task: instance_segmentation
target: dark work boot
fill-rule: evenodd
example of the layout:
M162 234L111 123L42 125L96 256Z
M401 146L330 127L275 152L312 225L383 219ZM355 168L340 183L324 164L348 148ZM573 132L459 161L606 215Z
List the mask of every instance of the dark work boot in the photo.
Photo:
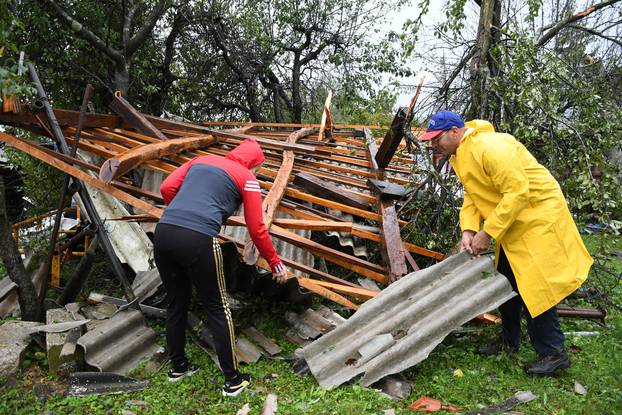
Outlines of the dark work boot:
M494 341L490 343L480 346L477 350L479 354L486 356L491 356L499 354L502 352L517 353L520 347L511 345L505 342L502 338L499 338Z
M562 351L551 355L542 356L536 361L525 366L524 369L527 374L543 376L552 376L556 371L565 369L570 366L569 358L566 352Z

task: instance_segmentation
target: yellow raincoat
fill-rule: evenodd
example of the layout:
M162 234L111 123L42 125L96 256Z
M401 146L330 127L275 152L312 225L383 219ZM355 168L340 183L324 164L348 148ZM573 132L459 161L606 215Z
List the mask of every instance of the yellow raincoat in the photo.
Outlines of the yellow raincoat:
M526 148L511 135L495 132L491 123L481 120L466 122L467 129L456 152L450 161L465 189L464 200L460 213L461 230L479 231L483 219L483 230L496 240L496 253L498 258L500 245L504 249L515 276L519 292L533 318L557 304L580 286L586 278L593 261L582 241L558 183L546 168L539 164Z

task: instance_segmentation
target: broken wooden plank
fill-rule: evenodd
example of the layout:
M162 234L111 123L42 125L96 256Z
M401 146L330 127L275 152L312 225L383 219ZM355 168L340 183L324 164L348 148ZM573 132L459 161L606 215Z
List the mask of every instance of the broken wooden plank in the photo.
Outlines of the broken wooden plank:
M321 179L311 174L305 173L296 173L293 183L315 196L330 200L360 209L365 210L369 209L370 203L363 198L346 191L343 189L331 183Z
M331 127L328 123L332 124L330 114L330 110L329 110L332 98L332 91L329 90L328 95L325 101L323 108L320 126L317 140L321 142L324 138L325 131L328 125L329 130L327 131L331 132Z
M293 150L284 150L282 157L282 162L272 187L263 202L263 217L266 227L269 228L273 221L278 206L283 196L287 186L288 180L293 168L295 159ZM297 140L310 134L315 130L312 129L301 129L289 135L286 141L289 144L295 144Z
M275 178L272 186L266 197L262 202L263 220L266 229L269 229L273 221L278 206L285 192L295 159L293 150L284 150L282 157L282 163ZM253 242L250 239L246 244L243 256L245 263L252 265L256 263L259 253ZM286 140L286 144L295 144L298 139L313 133L313 129L308 128L295 131L289 135Z
M281 218L276 218L271 222L274 224L287 229L293 229L317 231L331 231L346 232L350 233L352 230L353 222L341 222L322 220L313 220ZM232 216L228 218L226 225L230 226L246 226L245 221L243 216Z
M109 184L103 182L76 168L49 155L37 148L25 142L5 133L0 132L0 140L46 163L59 170L67 173L74 177L102 190L116 198L125 202L146 213L159 218L162 214L163 210L155 207L144 201L128 194L117 188Z
M365 300L372 298L378 295L379 292L366 289L362 288L356 288L330 282L325 281L313 280L314 284L325 287L330 288L335 291L344 294L348 294L354 296L359 297Z
M252 340L265 350L270 356L274 356L280 353L282 350L278 345L264 335L253 326L243 329L244 334L248 336Z
M106 160L102 165L99 172L99 176L101 180L107 183L119 177L143 163L151 160L176 154L182 151L210 145L218 142L218 138L208 135L175 139L163 141L136 147L117 156Z
M157 138L161 140L167 140L167 137L159 130L142 114L138 111L124 98L117 91L114 98L109 105L112 110L134 128L149 136Z
M377 205L378 211L382 218L382 241L383 245L382 254L389 272L389 281L392 282L400 278L408 272L404 250L404 245L401 239L399 223L394 201L386 200L377 195ZM382 163L377 159L378 150L373 136L370 130L365 130L367 145L367 152L371 170L377 175L377 179L382 179L384 174L380 167ZM375 169L374 159L376 161L379 168Z
M390 128L387 132L383 141L374 158L377 163L379 169L387 167L394 155L403 137L403 132L404 124L406 121L406 111L404 108L400 108L394 118Z

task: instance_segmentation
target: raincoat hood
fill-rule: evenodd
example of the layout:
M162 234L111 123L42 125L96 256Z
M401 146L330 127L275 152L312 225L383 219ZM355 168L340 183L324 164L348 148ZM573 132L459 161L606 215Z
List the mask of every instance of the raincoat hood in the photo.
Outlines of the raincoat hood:
M225 158L236 162L242 165L248 169L251 169L263 163L265 159L264 155L260 147L256 141L252 139L246 139L226 155Z
M467 127L472 128L477 132L495 132L494 127L490 122L483 120L476 119L466 122L465 125Z

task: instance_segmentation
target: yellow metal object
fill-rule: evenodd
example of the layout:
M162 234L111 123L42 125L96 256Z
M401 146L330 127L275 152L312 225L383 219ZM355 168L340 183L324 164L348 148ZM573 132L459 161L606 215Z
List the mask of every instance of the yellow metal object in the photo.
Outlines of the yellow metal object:
M60 285L60 255L56 254L52 257L51 272L51 285L54 287L59 287Z

